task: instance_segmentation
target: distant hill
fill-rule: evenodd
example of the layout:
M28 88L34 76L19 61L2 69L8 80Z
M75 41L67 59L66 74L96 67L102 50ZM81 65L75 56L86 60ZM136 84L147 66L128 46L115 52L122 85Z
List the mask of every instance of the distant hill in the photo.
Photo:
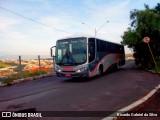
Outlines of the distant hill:
M0 56L0 60L18 60L19 59L19 55L8 55L4 56ZM24 60L38 59L38 55L21 55L21 59ZM48 55L40 55L40 58L43 59L50 58L50 56Z

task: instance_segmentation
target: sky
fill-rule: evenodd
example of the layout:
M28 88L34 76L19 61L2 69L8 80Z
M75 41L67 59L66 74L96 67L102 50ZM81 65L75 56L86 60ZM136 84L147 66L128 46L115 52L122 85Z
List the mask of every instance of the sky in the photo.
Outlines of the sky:
M50 55L50 48L55 45L57 39L63 38L76 35L85 34L94 36L94 30L101 28L97 33L97 37L118 43L122 41L121 37L130 25L130 11L137 9L144 9L144 4L148 4L152 8L158 4L159 0L0 0L0 56L11 55ZM125 53L132 53L132 51L125 46Z

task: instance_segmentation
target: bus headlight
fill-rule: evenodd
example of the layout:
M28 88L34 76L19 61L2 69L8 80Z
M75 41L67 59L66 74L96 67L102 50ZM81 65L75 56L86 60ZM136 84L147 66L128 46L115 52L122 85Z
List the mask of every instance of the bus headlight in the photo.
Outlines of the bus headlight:
M59 72L61 72L60 68L58 71Z
M77 72L78 72L78 73L86 70L87 68L88 67L83 67L75 71Z

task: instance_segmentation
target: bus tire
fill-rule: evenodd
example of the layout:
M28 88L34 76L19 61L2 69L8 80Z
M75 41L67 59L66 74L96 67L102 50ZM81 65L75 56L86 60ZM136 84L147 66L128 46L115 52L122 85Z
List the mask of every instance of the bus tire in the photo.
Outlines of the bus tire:
M103 73L103 65L100 65L99 68L98 72L98 76L101 76Z

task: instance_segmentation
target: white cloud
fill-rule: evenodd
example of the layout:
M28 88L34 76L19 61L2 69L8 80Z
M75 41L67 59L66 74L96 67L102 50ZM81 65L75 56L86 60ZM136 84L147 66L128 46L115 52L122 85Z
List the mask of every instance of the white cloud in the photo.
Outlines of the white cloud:
M88 8L89 18L88 23L91 25L87 25L92 27L93 26L99 29L98 27L100 27L107 21L109 21L109 23L106 23L102 28L97 34L98 37L115 42L120 43L122 39L121 37L128 26L129 28L129 12L130 12L129 8L130 0L126 0L121 2L109 2L106 4L100 5L102 6L97 5L98 3L98 1L93 1L88 0L90 1L86 1L86 5ZM131 51L128 49L126 49L127 54L129 52Z
M39 22L49 26L49 27L38 24L31 21L20 19L21 21L14 19L11 17L5 17L1 16L0 19L0 29L3 33L0 40L1 44L0 45L0 51L5 51L10 50L9 53L12 54L27 55L31 54L35 55L40 54L50 54L50 50L49 52L50 47L54 46L57 39L63 38L71 35L59 31L51 27L59 28L57 29L63 30L72 34L78 33L95 35L94 34L94 27L98 28L107 20L111 21L105 25L98 33L97 36L101 38L107 39L118 43L121 41L121 37L120 37L127 28L128 26L129 19L129 15L128 4L129 0L126 0L122 2L117 2L98 5L97 4L97 3L91 0L92 1L87 1L85 5L83 6L84 18L82 18L81 14L79 17L78 15L83 13L80 10L77 16L72 16L72 13L68 13L62 10L61 13L54 14L52 15L46 14L49 16L43 15L39 15L41 16L39 20L38 19ZM84 22L90 26L91 26L91 29L88 29L87 26L82 25L82 22Z
M54 29L37 24L31 22L29 23L32 28L28 29L22 30L24 26L28 25L24 22L24 23L18 26L18 30L14 25L18 25L19 22L18 21L8 17L2 17L1 15L0 24L0 30L2 33L0 34L1 40L0 38L0 42L1 56L2 54L23 55L28 55L32 54L36 55L41 54L50 54L49 48L55 45L55 41L63 35L67 35ZM44 17L46 18L42 18L40 22L52 27L53 26L59 28L57 29L65 28L69 27L66 20L62 19L58 19L57 17ZM21 26L21 25L25 25L23 26Z
M105 17L109 19L112 18L110 19L115 18L122 19L122 17L127 16L129 12L128 11L128 7L129 1L128 0L123 2L114 3L114 5L107 5L102 8L100 6L99 10L96 11L94 15L96 15L98 17L102 17L103 18L105 16L107 16Z
M0 17L0 31L3 31L9 29L10 27L19 23L19 21L15 19L7 17L1 16Z
M53 26L56 28L60 29L61 28L65 28L69 27L69 23L72 21L65 19L67 18L61 18L58 16L47 16L49 17L41 18L40 22L52 27Z
M96 5L97 3L93 1L91 1L90 0L86 2L86 6L88 7L88 13L90 13L90 16L87 25L92 27L93 26L94 26L98 29L100 28L97 28L102 26L106 21L109 21L109 23L106 23L103 27L99 32L99 33L103 34L107 34L111 36L112 37L113 35L118 36L120 37L126 29L128 26L129 22L129 10L128 6L129 4L129 0L126 0L122 2L112 2L105 4L101 6L98 6ZM128 19L126 19L127 17ZM89 25L88 24L89 22Z

